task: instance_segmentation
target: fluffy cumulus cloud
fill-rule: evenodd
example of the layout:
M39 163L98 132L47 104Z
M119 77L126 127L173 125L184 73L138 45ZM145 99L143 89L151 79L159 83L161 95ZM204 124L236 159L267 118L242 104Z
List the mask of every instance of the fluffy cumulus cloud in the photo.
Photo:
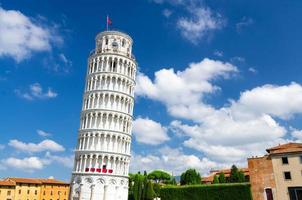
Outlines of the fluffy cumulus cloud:
M155 169L158 169L166 171L174 175L180 175L184 171L189 168L194 168L198 170L204 174L208 174L209 170L214 168L218 166L218 164L212 161L207 158L200 158L194 155L184 154L182 150L178 148L174 149L166 146L162 148L157 152L153 154L142 155L134 153L132 153L133 158L131 163L130 170L134 172L145 170L149 172Z
M207 7L203 1L195 0L189 0L191 1L183 0L154 0L152 1L159 4L163 4L165 3L169 4L173 7L177 7L177 9L184 9L186 15L179 17L176 21L176 27L179 29L182 36L190 41L195 44L199 43L203 39L210 33L216 30L223 28L225 24L225 21L222 16L218 13ZM172 10L164 9L163 13L165 17L169 18L172 14Z
M182 36L190 41L195 44L197 43L206 36L206 35L215 30L221 29L224 25L224 20L221 19L220 15L213 13L213 12L210 8L204 7L193 7L195 8L190 8L189 11L192 15L189 17L183 17L179 19L177 23L177 27L180 29Z
M0 56L5 56L10 57L19 62L31 56L32 52L36 52L49 51L52 49L52 45L62 42L62 40L59 35L55 33L55 32L52 28L44 26L40 24L34 20L26 16L19 11L15 10L6 10L0 7Z
M9 144L8 145L18 150L25 152L31 153L47 151L60 152L65 150L65 148L61 145L52 140L46 139L39 143L27 143L17 140L10 140Z
M163 127L161 124L147 118L142 118L140 117L133 121L133 133L137 142L147 144L153 145L157 145L169 140L169 137L167 133L167 128Z
M200 62L190 64L185 70L176 72L172 69L163 69L156 72L153 80L143 74L139 74L137 80L137 95L149 98L163 103L166 107L169 114L177 120L171 122L170 127L178 136L183 137L183 146L191 148L200 151L205 157L212 160L216 163L224 163L229 164L236 163L243 166L248 156L263 155L265 148L281 143L288 142L286 135L289 131L279 122L291 119L296 115L302 113L301 105L302 103L302 86L297 83L291 83L287 85L280 86L276 85L264 85L242 92L237 100L231 100L224 106L217 108L205 101L204 95L214 93L219 87L213 84L213 80L220 78L227 78L238 71L236 67L231 64L207 59L205 59ZM298 140L300 134L300 130L294 130L291 135Z
M294 129L296 128L291 128L291 134L293 138L299 140L301 143L302 141L302 130Z
M216 91L219 87L210 82L214 80L220 78L227 78L234 74L238 71L236 67L229 63L208 59L206 58L201 61L196 63L192 63L183 71L174 71L174 69L163 69L155 73L155 77L154 81L142 73L138 74L137 78L136 95L141 96L145 96L154 100L158 100L162 102L167 105L168 109L171 113L178 112L177 110L182 109L183 106L189 106L198 104L202 98L204 94L208 93L212 93ZM205 111L209 108L205 108Z
M270 85L266 85L252 89L253 90L246 91L241 94L240 98L237 102L233 102L231 109L234 111L235 115L243 116L242 113L247 113L250 115L259 115L264 113L269 114L273 116L285 119L289 118L298 113L302 113L302 109L301 105L302 101L302 87L300 84L292 82L291 84L282 86Z
M4 165L4 168L12 168L24 171L32 172L36 170L40 170L44 168L45 166L45 165L49 164L48 161L41 159L37 157L26 157L21 159L13 157L9 157L9 158L2 160L1 161L3 167Z
M73 164L74 157L73 155L67 156L52 155L50 152L46 152L45 156L37 157L38 156L25 157L23 158L9 157L5 159L0 160L0 170L6 170L11 168L23 171L32 173L38 170L42 170L46 167L54 163L56 163L60 165L68 168L72 168Z
M27 100L31 100L44 99L50 99L54 98L58 96L58 94L49 87L46 91L43 88L40 83L33 83L35 84L31 84L28 89L24 91L19 89L16 89L15 91L16 95Z

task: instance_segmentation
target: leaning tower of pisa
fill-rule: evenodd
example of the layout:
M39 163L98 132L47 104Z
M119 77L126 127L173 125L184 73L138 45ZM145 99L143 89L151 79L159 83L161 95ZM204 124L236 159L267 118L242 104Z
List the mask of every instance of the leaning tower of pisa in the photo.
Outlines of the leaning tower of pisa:
M130 156L132 117L134 102L134 92L136 69L136 62L132 53L132 46L133 42L130 36L124 33L117 31L105 31L100 33L96 37L96 49L89 54L85 89L83 97L83 104L80 119L80 128L78 134L78 142L75 154L75 160L72 174L70 200L128 200L128 175Z

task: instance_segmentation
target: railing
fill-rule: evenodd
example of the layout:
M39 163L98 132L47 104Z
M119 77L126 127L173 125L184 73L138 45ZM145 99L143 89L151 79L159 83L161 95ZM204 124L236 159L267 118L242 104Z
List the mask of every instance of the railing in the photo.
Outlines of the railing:
M98 53L115 53L123 55L129 57L134 60L136 59L134 55L132 53L131 55L128 53L123 52L121 51L108 49L106 50L97 52ZM91 50L89 54L89 57L94 56L96 54L96 51L95 50Z

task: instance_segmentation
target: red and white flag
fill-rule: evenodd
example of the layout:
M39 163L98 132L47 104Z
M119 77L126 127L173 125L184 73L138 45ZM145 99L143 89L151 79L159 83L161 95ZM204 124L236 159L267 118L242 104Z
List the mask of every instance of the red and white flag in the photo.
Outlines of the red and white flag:
M112 22L108 15L107 16L107 32L109 29L109 25L112 25Z

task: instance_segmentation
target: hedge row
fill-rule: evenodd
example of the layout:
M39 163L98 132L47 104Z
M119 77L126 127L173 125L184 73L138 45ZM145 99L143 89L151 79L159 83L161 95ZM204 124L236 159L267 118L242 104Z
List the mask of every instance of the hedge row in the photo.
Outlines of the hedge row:
M161 200L252 200L252 197L250 188L250 184L244 183L238 183L240 184L234 183L236 184L221 184L205 185L183 186L166 186L161 189L160 194Z

